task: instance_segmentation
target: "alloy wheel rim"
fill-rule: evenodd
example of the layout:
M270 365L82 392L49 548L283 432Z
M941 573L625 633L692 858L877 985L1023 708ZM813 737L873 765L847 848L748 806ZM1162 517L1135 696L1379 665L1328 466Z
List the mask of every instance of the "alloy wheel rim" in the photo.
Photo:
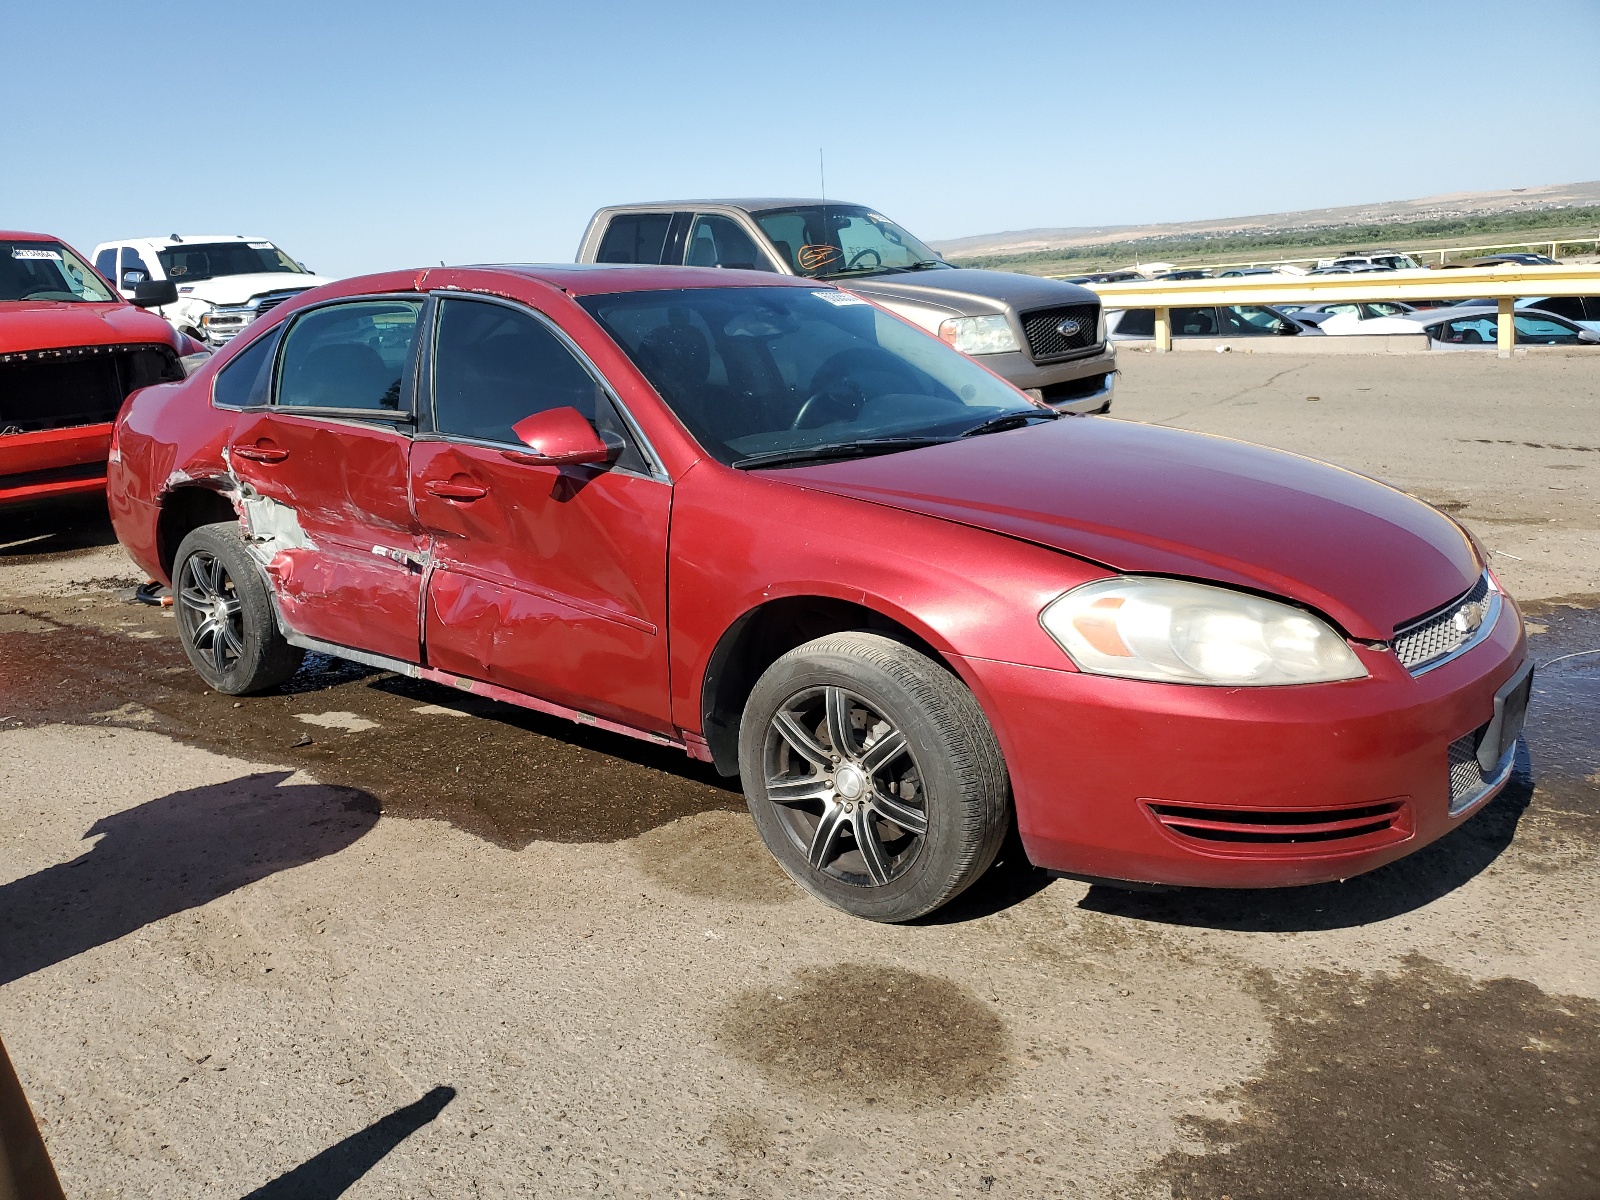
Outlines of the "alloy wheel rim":
M218 674L227 674L244 652L242 603L231 577L219 559L206 551L198 551L185 561L180 577L177 599L179 614L192 646Z
M900 877L910 867L926 838L928 823L923 779L906 736L878 706L843 687L825 686L798 691L780 705L769 724L764 748L766 797L774 805L786 833L816 871L839 882L865 887L882 887Z

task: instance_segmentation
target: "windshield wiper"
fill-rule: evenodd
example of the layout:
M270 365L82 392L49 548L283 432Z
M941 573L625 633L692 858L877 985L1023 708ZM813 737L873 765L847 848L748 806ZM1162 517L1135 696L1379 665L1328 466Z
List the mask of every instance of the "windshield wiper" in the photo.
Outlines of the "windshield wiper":
M961 437L969 437L1004 431L1021 427L1031 420L1037 419L1054 420L1063 417L1062 413L1048 409L1041 409L1004 414L985 421L962 432Z
M843 442L826 443L811 447L767 452L734 460L731 465L738 469L797 464L810 461L863 457L920 447L943 444L954 439L947 436L915 436L872 438Z

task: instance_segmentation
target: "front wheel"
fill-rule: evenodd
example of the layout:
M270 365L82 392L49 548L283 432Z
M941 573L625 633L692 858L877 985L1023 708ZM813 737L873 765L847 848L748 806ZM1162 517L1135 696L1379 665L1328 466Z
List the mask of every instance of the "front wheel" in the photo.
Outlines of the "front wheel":
M909 921L936 909L963 891L989 868L1010 824L1009 783L998 743L978 703L962 682L925 656L882 635L854 632L821 637L783 655L761 676L747 702L740 728L740 765L746 797L760 836L786 872L817 898L860 917L887 922Z
M241 695L264 690L290 678L300 666L304 651L289 645L279 632L271 601L260 573L251 560L235 522L221 522L192 529L179 546L172 571L174 603L182 646L193 667L213 690L224 694Z

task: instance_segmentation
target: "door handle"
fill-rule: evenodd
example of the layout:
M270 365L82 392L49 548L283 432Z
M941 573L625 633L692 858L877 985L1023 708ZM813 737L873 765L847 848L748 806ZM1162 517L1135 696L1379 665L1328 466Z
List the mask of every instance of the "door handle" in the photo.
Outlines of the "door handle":
M484 497L488 494L488 488L477 484L452 482L447 480L429 480L424 483L425 490L431 495L451 501L468 502Z
M289 457L289 451L270 445L239 443L230 446L230 452L239 458L265 463L278 463Z

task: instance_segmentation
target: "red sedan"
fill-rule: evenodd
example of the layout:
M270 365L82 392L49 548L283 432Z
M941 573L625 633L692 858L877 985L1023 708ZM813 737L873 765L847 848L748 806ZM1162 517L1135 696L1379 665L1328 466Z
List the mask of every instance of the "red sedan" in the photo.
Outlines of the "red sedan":
M1278 886L1345 878L1406 855L1459 825L1507 782L1531 680L1520 617L1463 527L1423 503L1351 472L1239 442L1098 418L1063 417L894 315L816 282L735 271L620 267L499 267L395 272L320 287L274 310L188 380L140 391L118 423L109 491L119 539L144 568L174 585L183 644L194 667L218 691L244 694L280 684L310 648L678 747L741 777L758 830L785 870L820 899L873 920L908 920L946 903L986 870L1013 820L1034 864L1081 877L1211 886Z
M174 284L145 284L131 305L66 244L45 234L0 231L0 506L27 500L102 491L113 421L125 397L136 388L185 376L179 357L202 350L159 317L139 310L176 299Z

